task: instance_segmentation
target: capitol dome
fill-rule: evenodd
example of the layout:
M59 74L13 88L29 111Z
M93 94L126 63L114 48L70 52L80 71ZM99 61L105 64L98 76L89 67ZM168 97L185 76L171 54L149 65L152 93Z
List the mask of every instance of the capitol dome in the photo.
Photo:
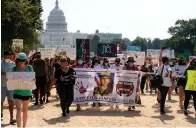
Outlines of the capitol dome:
M67 24L66 19L64 15L64 12L59 8L59 4L58 0L56 0L55 6L50 13L48 17L48 22L46 24L46 31L54 31L54 32L58 31L67 32Z

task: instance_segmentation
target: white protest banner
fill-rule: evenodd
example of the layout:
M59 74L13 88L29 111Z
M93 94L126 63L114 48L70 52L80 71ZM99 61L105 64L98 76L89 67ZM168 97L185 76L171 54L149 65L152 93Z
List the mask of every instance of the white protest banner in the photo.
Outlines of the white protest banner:
M150 57L153 63L154 64L158 64L160 55L160 51L162 50L148 49L147 50L147 56L149 59ZM163 49L163 53L162 56L167 56L169 58L175 58L174 50L165 49L164 51Z
M178 66L178 65L170 68L172 68L172 76L181 77L182 77L184 73L187 68L187 66Z
M196 57L196 56L189 56L189 60L195 59Z
M14 48L17 47L23 48L23 39L13 39L12 41L12 45Z
M71 60L75 60L76 58L76 48L70 48L66 50L66 54Z
M41 52L41 58L43 59L47 58L51 59L49 58L54 58L55 56L55 48L38 48L38 50L36 51Z
M127 59L129 57L134 57L135 62L136 60L135 65L144 65L145 59L145 52L131 51L124 51L123 53Z
M35 80L35 72L7 72L6 75L7 80L7 84L8 90L32 90L36 89Z
M112 104L120 104L135 105L136 98L137 94L136 90L138 89L139 85L140 77L139 72L131 72L123 70L119 72L115 70L100 70L84 69L86 70L80 69L75 69L77 76L76 82L74 88L74 103L78 104L82 104L90 102L96 102Z

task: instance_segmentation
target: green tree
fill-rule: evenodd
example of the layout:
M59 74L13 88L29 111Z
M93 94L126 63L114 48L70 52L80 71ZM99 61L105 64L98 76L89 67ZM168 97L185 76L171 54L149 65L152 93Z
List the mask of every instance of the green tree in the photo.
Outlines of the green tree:
M135 46L140 46L141 47L141 51L146 51L147 49L147 42L148 44L147 39L139 37L136 37L136 39L132 41L132 45Z
M10 48L12 43L12 39L23 39L24 45L24 50L26 50L26 51L39 46L38 35L38 31L42 31L43 26L43 22L41 19L41 12L43 11L41 5L41 0L3 0L2 3L2 29L2 40L1 44L2 48L6 49Z
M172 46L176 49L183 47L182 51L180 52L184 52L183 51L188 49L190 50L192 54L196 53L196 23L196 19L190 19L188 20L177 20L175 24L175 26L173 26L168 29L168 34L169 32L172 36L169 40L167 44L168 45Z

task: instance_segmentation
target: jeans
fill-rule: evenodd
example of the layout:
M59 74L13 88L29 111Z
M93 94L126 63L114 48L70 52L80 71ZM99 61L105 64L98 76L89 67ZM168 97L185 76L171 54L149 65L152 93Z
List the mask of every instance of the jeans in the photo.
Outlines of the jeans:
M189 103L189 102L191 98L191 94L193 96L194 108L196 112L196 91L193 91L185 90L185 98L184 105L184 109L187 110Z
M63 87L62 88L60 84L58 88L58 89L60 101L61 109L62 109L62 113L64 113L65 114L71 105L74 99L74 93L73 89L68 89Z
M161 96L160 107L160 111L164 111L165 104L166 98L169 88L170 87L161 86L160 89Z

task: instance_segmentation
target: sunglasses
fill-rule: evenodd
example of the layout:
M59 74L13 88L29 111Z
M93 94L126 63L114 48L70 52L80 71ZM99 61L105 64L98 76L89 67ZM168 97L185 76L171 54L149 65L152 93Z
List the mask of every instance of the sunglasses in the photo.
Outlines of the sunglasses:
M59 62L68 62L68 60L62 60Z

